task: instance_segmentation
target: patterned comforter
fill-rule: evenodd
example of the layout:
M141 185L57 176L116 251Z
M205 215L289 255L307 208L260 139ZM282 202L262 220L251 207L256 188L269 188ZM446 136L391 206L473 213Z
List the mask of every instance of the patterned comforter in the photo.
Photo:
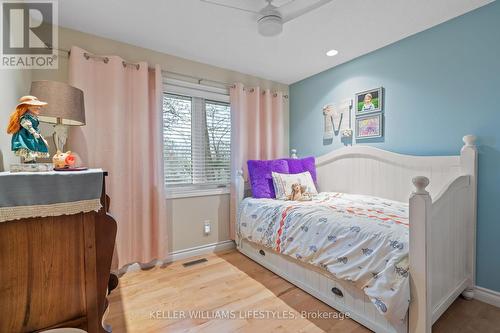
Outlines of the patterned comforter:
M377 308L389 321L394 322L405 318L410 300L408 262L409 239L408 216L408 205L404 203L368 196L329 192L322 192L311 201L302 202L247 198L240 205L237 230L239 237L272 249L279 253L290 256L296 259L319 267L329 272L337 278L349 281L363 290Z

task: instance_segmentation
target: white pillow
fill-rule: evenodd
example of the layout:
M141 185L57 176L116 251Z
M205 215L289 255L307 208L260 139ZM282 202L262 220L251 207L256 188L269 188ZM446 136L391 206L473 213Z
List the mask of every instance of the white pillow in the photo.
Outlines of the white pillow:
M305 193L312 195L318 194L313 180L310 172L306 171L306 172L295 174L284 174L280 173L272 172L273 183L277 199L287 200L292 193L292 184L299 184L305 188Z

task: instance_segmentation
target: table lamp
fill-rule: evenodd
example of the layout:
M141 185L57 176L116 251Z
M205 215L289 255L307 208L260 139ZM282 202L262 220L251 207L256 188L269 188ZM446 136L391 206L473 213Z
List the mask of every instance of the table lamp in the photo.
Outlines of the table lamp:
M45 101L49 104L44 107L43 111L38 117L41 122L54 124L54 140L56 149L62 152L68 136L68 126L80 126L85 125L85 119L84 96L83 91L79 89L62 82L52 81L33 81L31 87L30 94L41 100Z

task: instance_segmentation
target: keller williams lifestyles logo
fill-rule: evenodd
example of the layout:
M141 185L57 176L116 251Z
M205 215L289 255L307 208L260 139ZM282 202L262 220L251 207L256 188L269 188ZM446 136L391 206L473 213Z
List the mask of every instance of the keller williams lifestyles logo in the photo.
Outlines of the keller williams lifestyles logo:
M58 45L58 19L57 2L49 0L41 1L34 0L32 1L0 0L1 6L1 16L2 21L1 26L1 57L0 68L5 69L57 69L58 65L57 49Z

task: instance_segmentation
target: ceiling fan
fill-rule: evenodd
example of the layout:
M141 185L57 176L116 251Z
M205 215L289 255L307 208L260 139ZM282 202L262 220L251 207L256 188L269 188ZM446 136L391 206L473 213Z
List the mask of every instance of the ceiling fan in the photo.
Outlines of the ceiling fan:
M199 0L201 1L210 4L233 9L255 14L258 25L258 32L263 36L275 36L280 34L283 29L283 24L303 15L332 1L333 0L316 0L314 3L302 8L292 11L288 10L289 5L297 0L290 0L279 7L272 4L276 0L267 0L267 5L259 11L251 10L253 9L243 8L228 4L220 0ZM305 1L310 2L310 0Z

